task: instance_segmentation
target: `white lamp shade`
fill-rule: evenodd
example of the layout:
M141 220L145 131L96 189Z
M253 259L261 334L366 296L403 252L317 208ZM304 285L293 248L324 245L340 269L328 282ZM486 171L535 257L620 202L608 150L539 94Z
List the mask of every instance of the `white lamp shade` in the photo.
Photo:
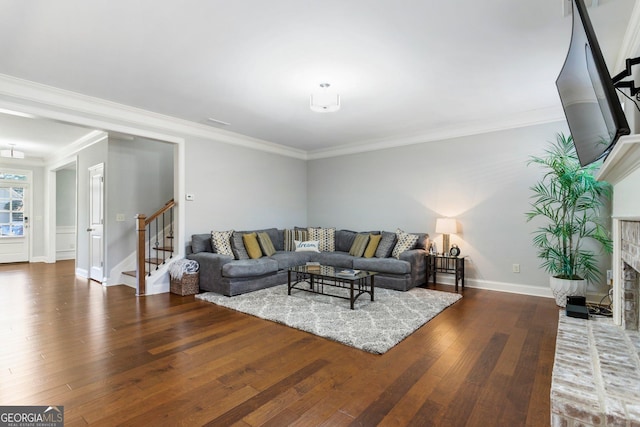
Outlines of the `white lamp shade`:
M435 229L436 233L445 234L453 234L457 233L457 221L453 218L438 218L436 221L436 227Z

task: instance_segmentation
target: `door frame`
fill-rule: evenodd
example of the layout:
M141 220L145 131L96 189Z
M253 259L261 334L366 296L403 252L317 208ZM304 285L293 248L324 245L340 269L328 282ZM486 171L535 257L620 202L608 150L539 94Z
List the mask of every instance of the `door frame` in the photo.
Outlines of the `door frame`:
M77 168L78 162L77 155L76 155L47 166L45 177L45 186L47 189L47 194L44 207L46 221L44 229L45 247L45 263L56 263L57 223L56 211L57 205L57 177L56 173L60 170L72 165L76 166L76 195L75 199L76 221L75 227L76 239L75 243L76 251L78 246L77 241L79 233L78 226L78 185ZM77 257L76 255L75 265L77 269Z
M89 196L88 212L89 228L87 228L89 239L89 244L88 249L89 253L87 270L89 279L96 281L102 284L106 284L107 280L106 271L107 262L106 243L106 225L105 221L106 209L106 186L105 177L106 169L104 161L88 167L89 175L89 179L87 183L82 185L88 184ZM94 265L92 265L94 256L93 243L94 231L92 219L95 200L94 198L95 194L93 186L94 171L99 171L100 182L99 187L99 209L100 223L98 227L100 228L100 266L97 270L100 277L94 277Z
M32 229L35 222L32 216L33 192L34 192L33 171L28 169L21 169L5 165L0 165L0 171L24 175L28 176L25 186L27 191L27 195L26 199L27 203L27 210L23 212L23 216L28 218L27 239L28 250L27 255L27 262L32 262L33 254L33 234Z

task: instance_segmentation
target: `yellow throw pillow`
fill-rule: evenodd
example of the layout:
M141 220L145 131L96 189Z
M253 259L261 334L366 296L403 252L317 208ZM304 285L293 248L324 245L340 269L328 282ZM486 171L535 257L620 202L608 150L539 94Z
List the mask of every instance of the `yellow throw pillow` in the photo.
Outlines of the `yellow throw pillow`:
M251 259L256 259L262 257L262 252L259 243L257 239L257 233L251 233L249 234L243 234L243 242L246 250L248 254Z
M368 244L366 248L363 256L366 258L372 258L375 254L379 244L382 238L381 234L376 235L372 234L371 233Z

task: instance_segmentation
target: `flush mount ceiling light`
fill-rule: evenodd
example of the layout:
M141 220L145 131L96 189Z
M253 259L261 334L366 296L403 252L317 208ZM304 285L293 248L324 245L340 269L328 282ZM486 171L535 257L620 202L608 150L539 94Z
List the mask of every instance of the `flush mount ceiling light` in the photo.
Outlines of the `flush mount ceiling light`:
M331 91L329 83L320 83L320 89L310 95L310 109L315 112L325 113L338 111L340 108L340 95L332 90Z
M10 149L0 150L0 157L11 158L22 159L25 157L23 152L15 150L13 144L10 144Z

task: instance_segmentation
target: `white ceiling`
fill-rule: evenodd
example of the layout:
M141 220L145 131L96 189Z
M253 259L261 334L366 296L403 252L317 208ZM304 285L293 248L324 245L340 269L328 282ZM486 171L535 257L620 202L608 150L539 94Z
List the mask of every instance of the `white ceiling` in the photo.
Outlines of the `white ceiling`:
M562 15L563 0L468 0L446 1L406 0L193 0L179 1L157 0L0 0L0 73L200 123L211 117L231 124L223 129L313 153L337 147L423 137L449 129L490 122L527 121L527 117L562 118L555 80L566 56L571 30L571 17ZM614 64L635 0L599 0L599 6L588 9L610 68ZM64 139L82 137L88 130L54 129L52 122L35 121L25 127L22 118L0 115L0 146L11 140L26 151L27 139L46 140L48 135ZM342 109L337 113L320 114L309 111L309 95L321 82L329 82L341 95ZM11 121L22 128L14 131Z

